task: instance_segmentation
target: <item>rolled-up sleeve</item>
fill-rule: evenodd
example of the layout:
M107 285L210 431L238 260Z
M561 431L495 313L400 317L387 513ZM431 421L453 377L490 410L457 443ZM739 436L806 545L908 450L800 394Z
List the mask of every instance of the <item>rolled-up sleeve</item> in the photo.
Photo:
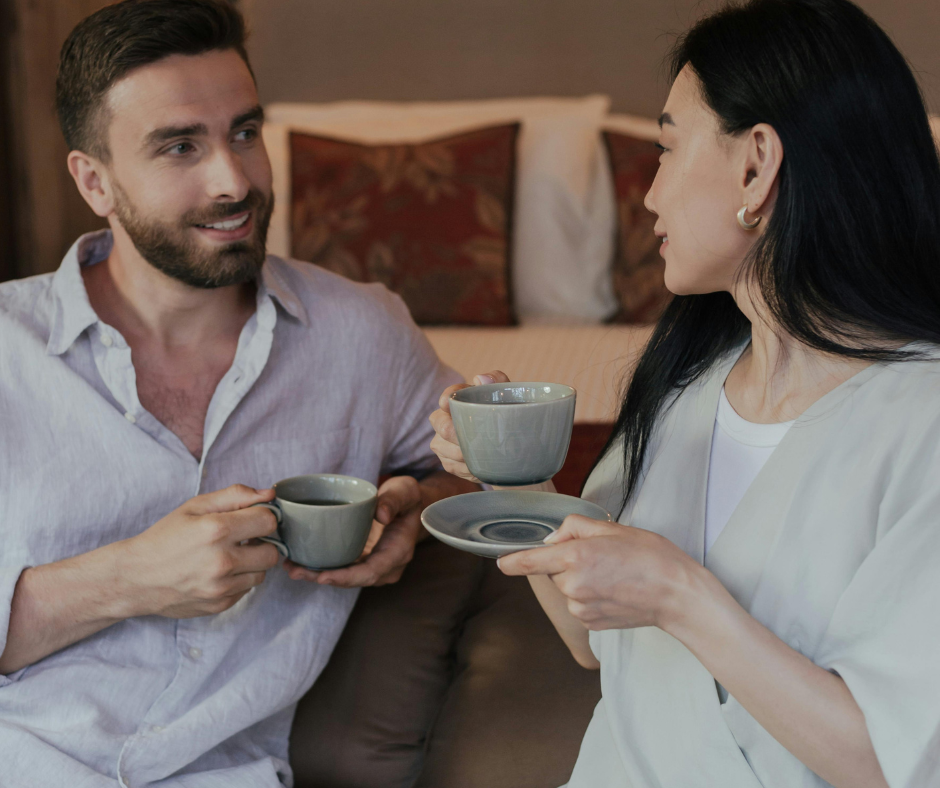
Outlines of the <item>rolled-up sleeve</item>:
M26 566L22 565L5 565L0 567L0 655L6 649L14 592L19 579ZM0 689L11 683L21 675L22 671L17 671L8 675L0 674Z
M427 419L437 407L441 393L449 386L463 382L462 377L439 359L424 333L412 320L404 304L397 296L393 296L399 310L401 325L406 341L401 344L402 356L396 387L397 416L391 424L392 431L389 449L383 461L383 473L410 471L429 472L443 467L429 446L435 432Z

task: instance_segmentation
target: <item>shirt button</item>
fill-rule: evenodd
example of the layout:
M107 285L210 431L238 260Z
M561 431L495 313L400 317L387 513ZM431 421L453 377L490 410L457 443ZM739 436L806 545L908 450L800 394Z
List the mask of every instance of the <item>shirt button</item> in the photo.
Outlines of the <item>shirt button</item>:
M199 659L202 655L202 650L196 647L191 647L188 651L189 657L195 660Z
M106 347L111 347L113 344L113 339L110 335L106 333L102 333L100 339L101 343Z
M129 423L134 424L136 423L136 419L131 413L127 412L124 415L125 418Z

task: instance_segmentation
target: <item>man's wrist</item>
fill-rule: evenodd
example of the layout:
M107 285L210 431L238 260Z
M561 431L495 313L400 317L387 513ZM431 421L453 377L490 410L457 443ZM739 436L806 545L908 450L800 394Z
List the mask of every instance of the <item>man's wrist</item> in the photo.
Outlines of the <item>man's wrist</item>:
M139 583L134 580L140 577L140 573L135 568L132 538L113 543L99 549L97 558L100 563L98 570L103 580L103 609L106 616L116 621L152 614L156 612L150 608L147 597Z

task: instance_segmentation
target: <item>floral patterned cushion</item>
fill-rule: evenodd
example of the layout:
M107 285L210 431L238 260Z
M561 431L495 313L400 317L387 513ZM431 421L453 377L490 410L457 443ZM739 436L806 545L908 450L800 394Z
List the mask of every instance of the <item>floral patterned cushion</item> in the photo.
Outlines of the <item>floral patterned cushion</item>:
M402 297L418 324L510 325L516 323L510 295L510 236L515 178L515 154L519 123L484 128L419 144L365 145L297 132L290 135L292 190L292 255L358 281L382 283Z
M659 252L660 240L653 234L656 216L648 211L643 204L658 169L658 152L650 141L637 139L614 131L604 131L603 135L613 174L618 218L617 247L613 269L613 283L621 308L612 320L616 322L635 323L651 323L657 320L673 295L666 289L663 278L664 261Z

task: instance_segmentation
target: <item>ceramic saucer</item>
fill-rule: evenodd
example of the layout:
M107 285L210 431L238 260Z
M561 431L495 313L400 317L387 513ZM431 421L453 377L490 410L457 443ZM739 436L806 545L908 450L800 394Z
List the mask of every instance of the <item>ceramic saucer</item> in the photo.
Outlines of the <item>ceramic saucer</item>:
M438 539L456 548L486 557L497 558L510 553L544 546L544 538L559 528L569 514L579 514L595 519L611 521L610 515L600 507L583 499L556 493L529 491L495 490L464 494L440 500L425 509L421 519L425 528Z

